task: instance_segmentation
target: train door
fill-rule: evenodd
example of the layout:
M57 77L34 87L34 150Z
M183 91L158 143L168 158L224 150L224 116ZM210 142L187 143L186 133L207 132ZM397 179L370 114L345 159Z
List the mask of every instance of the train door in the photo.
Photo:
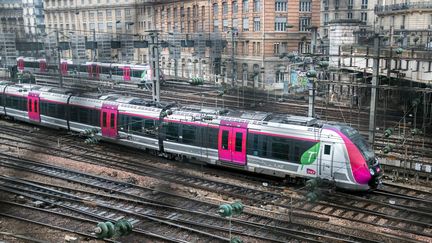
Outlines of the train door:
M29 93L27 99L28 118L33 121L40 122L40 109L39 94L33 93Z
M68 71L68 63L66 62L62 62L60 67L61 73L62 75L66 75Z
M123 80L126 81L130 81L131 79L130 74L131 76L131 71L130 67L123 67Z
M18 70L23 71L24 69L24 59L19 59L17 63L17 66Z
M117 105L113 105L103 104L101 111L101 122L100 120L101 126L101 131L103 136L115 138L118 134L117 123L118 109Z
M220 126L219 135L218 148L219 156L219 160L236 164L241 165L246 165L246 144L247 128L243 127L238 127Z
M98 79L99 79L101 71L101 67L99 65L95 64L95 78Z
M333 170L333 163L334 145L335 144L331 143L322 142L320 152L321 150L320 159L320 173L321 177L326 179L330 179L332 178Z
M41 60L39 63L40 72L46 72L47 67L46 62Z
M93 68L92 64L89 64L87 67L88 77L91 78L93 77Z

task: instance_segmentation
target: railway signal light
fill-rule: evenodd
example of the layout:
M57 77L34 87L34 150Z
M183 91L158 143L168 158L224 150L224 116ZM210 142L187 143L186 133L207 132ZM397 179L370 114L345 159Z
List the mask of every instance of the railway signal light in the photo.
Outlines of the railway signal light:
M392 134L394 130L393 128L389 128L385 130L384 135L386 138L390 137Z

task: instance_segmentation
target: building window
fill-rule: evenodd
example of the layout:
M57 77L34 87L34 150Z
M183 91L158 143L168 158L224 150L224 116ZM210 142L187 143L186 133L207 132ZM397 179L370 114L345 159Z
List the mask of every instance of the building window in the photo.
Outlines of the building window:
M102 30L103 32L105 25L104 23L98 23L98 30L101 31Z
M102 11L98 11L97 15L98 13L98 21L102 21L103 19L103 15Z
M238 30L238 19L236 18L234 19L232 19L232 27L234 30Z
M368 7L368 0L362 0L361 7L361 9L367 9Z
M117 23L116 21L116 31L118 32L122 30L122 26L120 22Z
M287 10L287 0L276 0L275 3L275 11L278 12L286 12Z
M350 19L352 19L353 15L352 12L348 12L347 14L347 18Z
M227 2L223 2L222 5L222 12L223 16L226 16L228 13L228 6Z
M362 12L361 15L361 20L365 22L367 22L367 13L366 12Z
M274 43L273 54L275 55L279 55L280 53L280 43Z
M106 10L106 16L107 18L111 18L112 14L112 10Z
M213 31L215 32L219 31L219 21L215 19L213 25Z
M299 31L308 31L308 27L310 26L310 17L303 17L299 19Z
M287 19L286 17L276 17L275 20L275 29L273 30L278 31L286 31Z
M254 12L259 12L261 9L261 0L253 0L253 8Z
M248 13L249 11L249 0L243 0L242 3L242 12L244 13Z
M349 10L353 9L353 0L348 0L347 7Z
M249 31L249 18L245 17L244 19L243 17L243 31Z
M112 22L107 22L107 31L112 31Z
M301 0L299 6L299 11L302 12L311 12L311 1L309 0Z
M213 14L214 18L217 18L218 16L218 4L213 4Z
M335 13L334 17L335 15L334 19L337 20L339 19L339 13Z
M119 9L117 9L115 13L116 13L116 18L120 18L121 16L121 10Z
M128 17L129 17L131 13L131 9L125 9L125 16ZM161 13L162 13L162 12L161 11Z
M238 5L237 1L232 1L232 14L237 14L238 12Z
M254 17L254 31L260 31L260 17Z
M249 41L245 41L243 44L243 53L245 56L249 55Z
M95 23L90 23L90 30L95 30Z
M223 31L226 32L227 32L229 27L228 22L227 18L226 20L225 18L223 21Z
M329 20L329 16L328 13L325 13L324 16L324 25L328 25Z
M340 1L339 0L335 0L335 10L338 10L339 8Z

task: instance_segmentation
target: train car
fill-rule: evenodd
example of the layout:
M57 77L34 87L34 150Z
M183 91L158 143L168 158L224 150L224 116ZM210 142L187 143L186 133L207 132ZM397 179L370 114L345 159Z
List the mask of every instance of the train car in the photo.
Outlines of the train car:
M206 163L259 173L292 178L320 178L334 182L337 187L355 190L367 190L376 188L380 184L381 169L372 149L360 134L354 129L346 125L322 123L314 118L310 118L259 112L207 108L203 107L163 105L137 98L115 94L102 95L98 94L73 95L69 91L38 86L1 84L4 114L25 121L40 125L67 129L78 132L93 129L98 129L97 136L108 141L155 152L169 158L192 158Z
M150 66L147 64L127 64L111 63L91 62L87 62L83 64L74 64L70 59L61 59L60 70L62 75L66 76L70 75L71 76L90 79L103 80L114 80L120 82L135 84L147 84L151 83L152 74ZM38 59L26 57L17 57L17 66L19 71L27 71L31 73L56 73L59 68L55 65L48 65L46 59ZM161 70L159 74L162 85L166 78Z

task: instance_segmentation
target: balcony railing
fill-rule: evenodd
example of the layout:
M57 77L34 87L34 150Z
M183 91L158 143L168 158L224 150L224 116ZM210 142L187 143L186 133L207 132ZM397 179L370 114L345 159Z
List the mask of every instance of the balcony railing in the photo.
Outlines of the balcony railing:
M387 5L379 6L375 6L375 13L378 14L384 14L389 13L395 11L403 11L415 9L432 9L432 2L430 1L423 1L425 2L408 3L404 3Z

